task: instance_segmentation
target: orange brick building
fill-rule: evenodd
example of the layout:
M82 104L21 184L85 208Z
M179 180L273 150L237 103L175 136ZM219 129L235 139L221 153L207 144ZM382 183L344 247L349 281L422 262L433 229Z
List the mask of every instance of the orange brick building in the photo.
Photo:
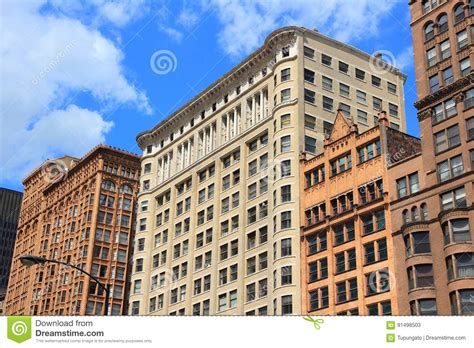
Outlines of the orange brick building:
M412 137L390 127L385 113L379 113L379 125L359 134L356 126L339 111L330 135L325 141L323 153L309 160L302 159L302 167L303 183L301 200L304 225L301 232L302 278L302 312L317 315L386 315L398 313L398 303L394 286L394 267L393 246L391 232L392 221L389 208L388 181L388 166L421 151L419 139Z
M55 160L47 161L24 179L24 193L7 294L5 311L7 315L68 315L103 314L105 294L89 277L70 268L49 263L28 268L20 263L19 257L28 254L71 263L91 273L110 287L111 297L109 304L109 313L116 315L124 313L127 309L129 260L134 233L135 208L140 168L140 158L133 154L100 144L81 159L66 156Z

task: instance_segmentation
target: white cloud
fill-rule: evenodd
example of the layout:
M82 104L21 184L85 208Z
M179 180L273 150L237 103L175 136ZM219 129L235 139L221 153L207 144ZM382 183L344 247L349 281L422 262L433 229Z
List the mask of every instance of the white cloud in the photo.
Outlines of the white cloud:
M79 21L62 15L42 14L38 11L45 1L12 1L2 2L0 52L0 74L2 87L0 91L1 124L0 147L0 180L16 182L46 158L67 153L78 156L97 143L104 141L104 137L111 128L112 123L105 121L100 111L93 111L74 106L64 106L74 102L74 95L82 93L88 94L107 110L126 104L147 113L152 113L147 97L143 92L136 89L124 76L122 67L123 53L97 30L88 27Z
M412 46L408 46L402 51L397 55L396 54L394 63L396 67L402 71L405 71L414 64L414 60L413 55L414 57Z
M184 8L179 14L177 18L177 23L187 29L191 29L193 27L198 23L199 17L197 13L191 9L189 8Z
M378 0L327 0L323 1L291 0L209 0L206 4L207 8L215 7L217 13L217 17L224 27L219 34L219 42L225 51L230 54L236 56L249 53L260 45L268 33L273 30L285 25L295 25L318 29L328 35L345 42L376 35L384 17L390 12L399 0L382 1Z

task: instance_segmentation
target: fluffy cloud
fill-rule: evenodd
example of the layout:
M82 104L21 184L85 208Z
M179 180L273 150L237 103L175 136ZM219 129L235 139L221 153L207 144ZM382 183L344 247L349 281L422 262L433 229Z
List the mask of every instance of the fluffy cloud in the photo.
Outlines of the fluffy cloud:
M210 0L205 3L206 8L216 8L217 16L223 27L219 34L219 42L226 52L235 56L247 54L259 46L269 32L281 26L288 25L296 25L319 29L326 34L342 41L347 42L369 36L376 35L383 19L393 8L396 4L397 0L382 1L378 0L328 0L322 1L292 0Z
M85 94L91 96L103 110L109 110L124 104L134 107L145 113L152 113L145 94L134 87L125 77L122 70L123 55L120 49L97 30L65 15L42 11L46 1L18 1L10 0L2 3L1 19L2 37L0 41L1 57L0 72L2 87L0 93L1 121L0 128L0 180L16 182L46 158L67 153L78 157L95 144L102 142L112 126L111 122L106 121L100 111L91 111L74 105L65 107L74 102L74 95ZM122 25L129 20L121 14L126 10L116 7L114 11L109 12L109 20ZM73 6L79 2L65 1L61 6L64 11L67 6Z

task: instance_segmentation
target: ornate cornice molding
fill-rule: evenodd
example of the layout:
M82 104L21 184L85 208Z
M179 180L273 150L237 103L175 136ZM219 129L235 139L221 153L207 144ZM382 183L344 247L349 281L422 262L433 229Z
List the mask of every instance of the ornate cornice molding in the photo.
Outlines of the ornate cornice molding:
M419 111L418 117L419 121L424 119L428 110L424 110L425 108L430 107L434 104L439 102L444 99L452 95L466 87L471 86L474 80L474 72L471 72L470 74L441 89L414 103L414 105Z

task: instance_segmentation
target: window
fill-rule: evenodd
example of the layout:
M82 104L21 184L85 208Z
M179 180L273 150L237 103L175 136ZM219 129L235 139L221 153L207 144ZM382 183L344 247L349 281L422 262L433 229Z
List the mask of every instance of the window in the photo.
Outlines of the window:
M468 46L469 42L468 39L467 30L462 30L464 31L459 32L456 34L456 38L458 49L459 50L460 50Z
M357 118L358 122L365 124L368 124L368 115L365 111L361 110L357 110Z
M426 52L427 66L429 68L433 66L437 63L436 50L437 48L435 47L430 49Z
M249 176L252 176L256 174L257 172L257 161L256 159L252 161L248 164L248 170Z
M356 90L356 96L357 102L363 104L367 104L367 94L364 92L360 90Z
M286 135L288 136L283 136L281 139L281 149L280 149L282 153L285 152L287 152L291 150L291 139L290 135Z
M418 299L420 300L415 300L410 302L411 315L437 315L437 309L436 300L434 299Z
M316 118L310 115L306 114L305 115L305 128L313 130L317 129L316 128Z
M305 88L304 91L304 100L309 103L314 104L315 104L315 92L311 90Z
M471 67L470 58L468 57L459 62L460 66L460 73L462 77L469 75L471 71Z
M372 85L379 88L381 87L381 79L379 77L372 75Z
M342 83L339 84L340 90L340 94L341 96L349 98L350 96L350 88L349 86Z
M305 151L311 153L315 154L316 152L316 139L308 136L305 136Z
M373 109L378 110L376 111L381 111L382 109L382 100L380 98L374 97L373 98Z
M281 285L283 286L292 284L292 266L286 266L281 268Z
M329 56L325 54L321 54L321 63L326 66L330 67L332 64L332 57Z
M425 41L431 40L434 36L434 25L432 22L428 22L430 23L427 23L424 29L424 33Z
M349 69L349 65L346 63L339 61L339 72L341 72L347 74Z
M291 242L291 238L286 238L281 240L281 257L290 256L292 255L292 249Z
M430 93L431 91L431 93L435 92L439 90L439 79L438 75L434 75L429 78Z
M325 96L323 96L323 109L327 110L328 111L333 111L333 99Z
M290 211L286 211L281 213L281 229L286 229L291 228L291 213Z
M339 106L340 111L344 114L345 117L350 118L350 108L352 108L348 105L343 103L340 103Z
M474 298L474 289L466 289L464 290L460 290L450 293L451 310L453 315L459 315L457 314L466 315L472 315L474 312L474 303L471 298Z
M304 71L304 79L305 81L310 83L314 83L315 77L315 72L311 70L305 68Z
M286 185L281 187L281 201L282 203L291 201L291 185Z
M306 46L304 46L304 56L311 59L314 59L315 55L315 50Z
M454 9L454 18L456 24L465 18L464 8L464 4L458 4Z
M454 82L453 72L451 67L448 68L442 71L443 81L443 85L446 86Z
M328 307L329 305L329 294L328 287L326 286L321 288L320 288L310 291L308 296L309 300L309 311L313 311Z
M444 240L444 244L447 245L452 243L465 242L471 240L471 234L470 227L468 219L454 219L443 223L442 227Z
M280 127L282 128L289 127L291 125L291 121L290 114L284 114L286 115L282 115L280 121Z
M355 74L356 78L363 81L364 79L365 81L365 71L361 70L357 68L355 70Z
M307 237L306 241L307 243L307 255L309 256L319 252L327 249L327 233L326 231L322 231Z
M443 103L435 106L432 111L432 117L433 123L437 123L449 117L453 116L457 114L456 105L455 101L453 99L449 99Z
M437 133L434 136L435 147L435 151L438 153L460 144L459 128L458 124L448 128L447 129Z
M474 117L472 117L466 120L466 122L467 136L468 140L474 139Z
M389 275L388 269L379 269L381 270L374 271L365 275L366 281L366 292L367 296L372 295L378 293L382 293L390 290Z
M462 155L459 155L447 160L437 164L438 178L440 182L448 180L453 177L455 177L464 173L464 168L462 159Z
M467 278L471 278L474 277L474 253L460 253L451 255L446 258L446 263L448 274L448 280Z
M282 306L282 315L287 315L292 314L293 310L292 301L292 295L284 295L286 296L282 296L281 300Z
M290 68L285 68L287 69L282 69L281 72L281 82L289 81L291 77L290 74Z
M282 104L284 102L288 102L291 98L290 89L285 89L281 91L281 100Z
M438 33L440 33L444 32L448 30L448 18L447 14L442 14L438 19L438 24L437 22L438 29Z
M447 210L455 208L463 208L467 206L466 197L464 187L460 187L460 188L445 193L440 195L441 207L442 211Z
M325 137L329 137L331 133L332 129L332 124L330 122L324 121L323 122L323 133Z
M441 41L440 48L441 56L441 60L447 59L447 58L451 57L450 40L449 42L449 39L442 42Z
M342 156L338 158L331 161L330 160L331 172L331 176L334 176L344 172L351 169L352 167L352 157L350 153L347 154Z
M322 87L327 90L332 91L333 85L333 80L331 78L324 76L322 76Z
M418 264L411 267L407 270L408 274L409 288L411 290L418 288L429 287L434 287L433 269L431 264Z
M474 89L470 89L465 92L464 104L464 108L467 109L472 108L474 105Z

